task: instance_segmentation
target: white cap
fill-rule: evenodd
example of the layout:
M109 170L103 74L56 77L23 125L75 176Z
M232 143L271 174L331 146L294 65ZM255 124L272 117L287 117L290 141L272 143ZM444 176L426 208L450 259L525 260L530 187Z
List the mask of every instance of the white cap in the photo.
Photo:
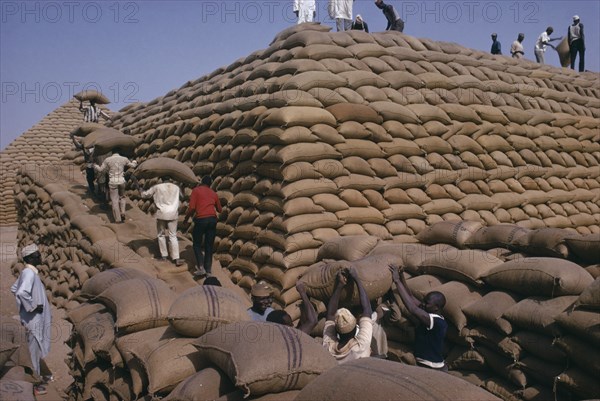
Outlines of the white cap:
M578 15L574 15L573 17L573 21L576 21L580 19Z
M22 258L24 258L35 253L36 252L40 251L39 250L36 244L31 244L27 246L22 248L21 253Z

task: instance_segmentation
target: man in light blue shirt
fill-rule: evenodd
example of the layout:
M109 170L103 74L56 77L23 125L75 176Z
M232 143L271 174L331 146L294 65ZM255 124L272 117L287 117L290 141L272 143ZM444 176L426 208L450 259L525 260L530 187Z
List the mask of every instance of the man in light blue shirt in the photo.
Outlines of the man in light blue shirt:
M253 305L247 310L248 314L253 321L259 321L266 322L267 316L274 310L271 306L273 301L271 288L265 281L260 281L251 288L251 297Z
M39 250L35 243L22 248L21 253L25 265L17 280L11 287L11 291L15 296L21 322L27 329L27 336L28 346L32 360L32 366L37 379L40 379L40 361L48 355L50 349L51 335L51 309L46 294L44 285L39 277L37 268L42 264ZM44 385L38 385L34 387L35 395L47 394Z

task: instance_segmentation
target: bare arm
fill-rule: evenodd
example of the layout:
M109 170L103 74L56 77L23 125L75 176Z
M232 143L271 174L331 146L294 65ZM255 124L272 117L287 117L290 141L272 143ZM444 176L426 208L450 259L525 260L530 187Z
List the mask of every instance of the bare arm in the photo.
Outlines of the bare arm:
M108 166L106 162L106 160L104 160L101 165L95 164L94 165L94 169L98 172L100 173L105 171L106 170Z
M343 287L347 284L347 279L342 270L337 272L335 287L332 296L329 301L327 309L327 313L326 318L327 320L332 321L335 319L335 315L338 309L339 301Z
M368 296L364 287L360 279L359 280L357 269L352 265L349 270L350 275L356 284L358 289L359 295L362 311L361 317L371 317L373 312L371 306Z
M430 322L430 317L428 313L424 310L419 307L419 302L409 291L407 287L403 278L401 279L398 267L395 265L389 265L392 272L392 277L395 284L398 292L403 302L410 313L417 318L420 322L426 326L429 326Z
M317 314L306 292L305 286L303 282L298 281L296 284L296 288L300 294L302 302L301 309L300 321L297 327L299 330L309 335L313 329L316 325L318 321Z

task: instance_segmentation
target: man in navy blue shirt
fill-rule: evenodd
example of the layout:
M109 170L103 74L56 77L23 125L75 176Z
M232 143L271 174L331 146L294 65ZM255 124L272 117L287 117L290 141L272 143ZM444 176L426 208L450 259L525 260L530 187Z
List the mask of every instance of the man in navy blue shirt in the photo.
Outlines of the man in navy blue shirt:
M491 54L496 55L500 55L502 54L501 49L501 44L497 39L497 35L496 33L492 33L491 37L492 39Z
M424 367L447 372L448 368L444 360L442 352L444 340L447 330L448 325L444 318L440 314L446 302L445 296L441 293L436 291L432 291L425 295L422 302L412 295L409 291L402 273L398 266L391 264L392 278L395 284L399 294L406 308L411 314L412 320L416 323L415 334L414 355L418 365Z

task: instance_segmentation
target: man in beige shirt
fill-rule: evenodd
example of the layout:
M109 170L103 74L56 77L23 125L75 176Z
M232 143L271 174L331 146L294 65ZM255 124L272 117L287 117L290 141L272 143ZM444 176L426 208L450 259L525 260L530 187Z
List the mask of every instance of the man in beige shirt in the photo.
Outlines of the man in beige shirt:
M125 167L137 167L137 161L131 161L125 157L121 156L117 151L113 155L105 159L101 165L94 164L94 169L100 173L107 171L109 180L108 185L114 220L118 223L125 219L125 205L126 201L124 195L125 184L124 171Z
M328 305L326 321L323 334L323 345L337 361L340 364L353 360L361 358L369 357L371 353L371 343L373 334L372 309L366 292L358 276L357 269L353 266L347 271L339 271L336 277L336 283L334 291ZM343 289L350 280L357 284L362 310L358 325L354 316L348 309L344 308L338 309L339 300Z

